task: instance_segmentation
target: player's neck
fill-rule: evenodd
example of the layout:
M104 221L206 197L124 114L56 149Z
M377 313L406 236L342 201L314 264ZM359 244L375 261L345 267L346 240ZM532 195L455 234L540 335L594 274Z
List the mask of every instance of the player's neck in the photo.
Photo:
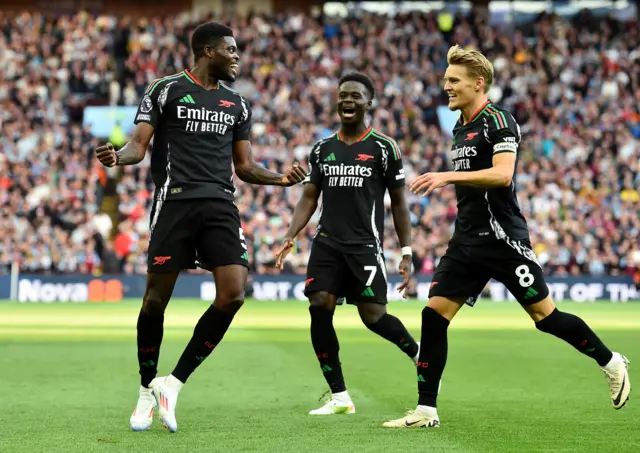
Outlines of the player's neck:
M367 124L363 123L353 124L355 125L345 124L341 124L340 131L340 138L346 143L350 144L355 142L359 140L368 128Z
M216 87L219 82L217 78L211 77L206 66L207 65L201 65L197 64L189 71L196 79L200 85L206 89L211 89Z
M482 95L484 96L480 96L468 105L461 109L462 114L463 124L464 125L468 124L477 114L485 105L488 101L487 95Z

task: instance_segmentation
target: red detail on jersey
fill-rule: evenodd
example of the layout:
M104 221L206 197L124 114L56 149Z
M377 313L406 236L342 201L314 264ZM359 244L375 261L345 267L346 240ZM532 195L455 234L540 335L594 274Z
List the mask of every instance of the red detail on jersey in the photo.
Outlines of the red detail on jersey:
M431 282L430 288L432 288L437 284L439 283L436 281L432 281L434 282Z
M469 133L468 133L465 139L465 141L471 140L472 139L479 134L477 133L479 132L471 132Z
M375 157L370 155L364 154L358 154L358 157L354 160L359 161L367 161L374 158Z
M232 106L235 106L235 103L231 101L221 100L220 101L219 107L223 107L228 108Z
M305 282L305 286L307 286L316 278L308 278L310 279L306 279Z

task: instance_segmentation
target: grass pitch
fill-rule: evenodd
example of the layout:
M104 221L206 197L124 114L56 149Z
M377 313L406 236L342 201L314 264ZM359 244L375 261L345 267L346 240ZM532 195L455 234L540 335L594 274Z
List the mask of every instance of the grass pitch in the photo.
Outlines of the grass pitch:
M237 317L227 337L184 387L177 408L179 431L173 435L162 429L158 421L149 432L131 433L127 422L136 402L138 385L134 328L140 301L127 301L117 304L30 304L0 303L0 452L9 452L301 452L583 452L640 452L640 410L633 400L621 411L612 410L603 376L596 364L559 340L536 331L518 304L481 302L474 309L464 308L450 329L449 362L445 372L439 406L442 429L396 431L381 429L381 423L416 406L416 371L407 357L362 326L354 307L339 307L335 322L341 342L341 357L347 383L359 413L351 416L312 417L305 414L317 406L326 387L309 341L307 304L300 302L248 302ZM582 316L612 349L622 352L631 360L631 377L634 384L634 365L640 363L640 304L563 304L560 308ZM197 320L206 307L206 302L175 300L168 309L159 373L170 373L186 343ZM419 337L421 303L391 303L388 310L402 319L414 335Z

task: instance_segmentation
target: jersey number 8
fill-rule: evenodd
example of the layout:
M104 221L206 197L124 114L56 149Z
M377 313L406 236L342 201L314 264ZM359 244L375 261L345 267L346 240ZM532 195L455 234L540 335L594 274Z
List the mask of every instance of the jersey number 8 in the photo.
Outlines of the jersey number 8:
M519 282L520 286L524 287L528 287L532 285L535 280L534 276L530 272L529 266L523 264L519 266L515 269L515 273L518 278L519 276Z

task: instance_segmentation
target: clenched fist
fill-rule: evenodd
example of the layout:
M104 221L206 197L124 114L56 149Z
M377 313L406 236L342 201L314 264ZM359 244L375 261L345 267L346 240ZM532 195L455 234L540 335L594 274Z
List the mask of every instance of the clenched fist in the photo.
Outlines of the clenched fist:
M306 172L298 163L294 163L292 168L288 169L282 179L282 186L289 187L299 183L303 181L306 177Z
M106 143L106 144L99 147L95 150L96 156L103 165L107 167L113 167L117 164L117 160L118 160L114 146L110 143Z

